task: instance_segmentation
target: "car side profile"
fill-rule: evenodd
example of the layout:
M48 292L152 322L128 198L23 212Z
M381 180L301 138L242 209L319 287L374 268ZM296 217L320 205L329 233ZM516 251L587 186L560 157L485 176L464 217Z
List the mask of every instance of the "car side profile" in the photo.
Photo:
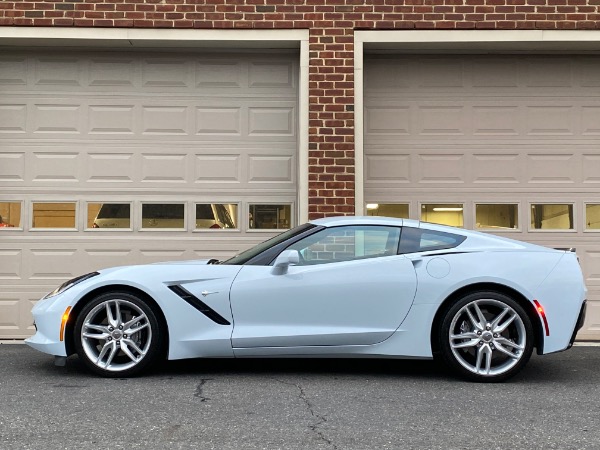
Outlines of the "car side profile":
M33 312L37 333L25 341L34 348L57 357L59 364L75 352L91 371L103 376L120 377L139 374L164 357L170 360L207 357L254 358L264 357L401 358L441 359L457 374L475 381L502 381L521 371L534 350L541 355L569 349L584 321L586 308L586 289L575 252L548 248L473 231L403 219L376 217L340 217L316 220L287 231L228 260L181 261L104 269L67 281L35 305Z

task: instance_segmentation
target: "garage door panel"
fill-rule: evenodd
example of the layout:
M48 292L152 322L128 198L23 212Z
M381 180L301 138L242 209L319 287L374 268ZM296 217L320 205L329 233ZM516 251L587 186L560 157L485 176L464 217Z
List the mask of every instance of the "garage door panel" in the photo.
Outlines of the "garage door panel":
M589 316L578 338L600 339L600 254L595 233L587 222L596 222L595 215L588 220L586 204L600 204L597 189L600 178L600 158L598 154L600 130L600 65L593 56L572 55L367 55L365 59L365 89L364 170L365 202L373 204L394 204L408 210L411 218L420 219L423 205L451 204L458 209L464 227L493 226L486 231L551 247L576 247L588 289ZM477 217L477 205L487 208L495 204L514 205L510 225L488 225L488 218ZM494 214L507 214L508 208L499 208ZM531 220L535 205L536 221ZM509 223L503 219L497 223Z

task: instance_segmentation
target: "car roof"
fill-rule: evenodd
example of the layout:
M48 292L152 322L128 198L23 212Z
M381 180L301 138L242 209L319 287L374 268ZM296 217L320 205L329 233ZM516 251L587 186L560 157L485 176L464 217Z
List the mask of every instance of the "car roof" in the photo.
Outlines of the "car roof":
M331 217L313 220L310 223L321 226L329 227L347 225L380 225L395 226L399 227L404 226L419 227L419 221L414 220L377 216L338 216L336 217Z

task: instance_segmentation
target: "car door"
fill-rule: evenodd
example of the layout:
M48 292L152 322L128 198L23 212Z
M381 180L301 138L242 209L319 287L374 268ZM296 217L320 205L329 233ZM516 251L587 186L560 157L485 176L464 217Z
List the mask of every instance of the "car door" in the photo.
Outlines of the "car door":
M286 249L299 251L299 265L291 265L282 272L271 266L244 266L232 284L230 298L234 322L232 344L234 348L361 345L375 344L388 338L402 322L410 309L416 290L416 276L411 260L397 254L400 228L387 226L342 226L326 228L295 243Z

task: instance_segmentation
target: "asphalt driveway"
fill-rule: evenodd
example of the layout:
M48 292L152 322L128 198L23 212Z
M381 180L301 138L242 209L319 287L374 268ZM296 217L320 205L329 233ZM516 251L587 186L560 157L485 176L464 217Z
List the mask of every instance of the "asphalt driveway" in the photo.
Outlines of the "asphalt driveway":
M166 363L149 376L129 379L102 379L88 373L75 357L69 360L66 368L54 367L52 357L34 351L23 345L0 345L0 448L5 449L164 449L421 449L600 449L600 347L576 347L566 352L542 357L534 356L525 370L515 378L503 384L476 384L455 379L436 363L423 361L337 360L197 360Z

